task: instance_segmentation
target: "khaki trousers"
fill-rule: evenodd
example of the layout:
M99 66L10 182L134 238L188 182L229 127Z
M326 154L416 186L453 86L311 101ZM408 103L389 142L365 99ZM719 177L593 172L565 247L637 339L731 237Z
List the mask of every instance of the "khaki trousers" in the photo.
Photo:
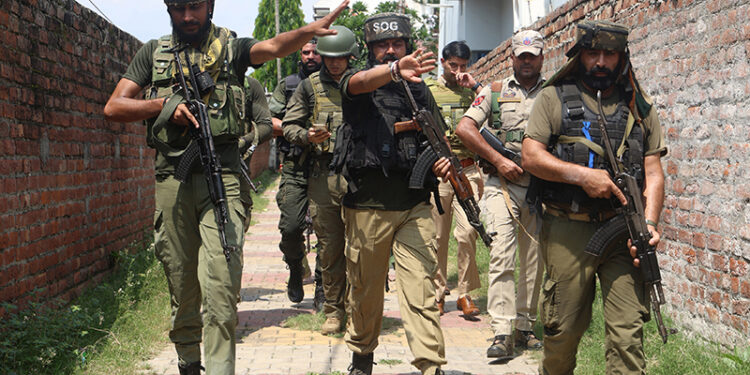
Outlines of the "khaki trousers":
M325 295L324 312L327 317L333 317L343 320L345 312L346 274L346 262L344 253L345 241L345 229L342 214L341 202L347 190L347 183L341 175L328 175L328 165L332 157L318 157L313 160L311 174L308 182L308 195L310 199L310 211L314 229L318 240L321 246L319 250L318 259L322 273L322 278Z
M347 240L346 254L347 262L347 278L349 285L347 310L349 317L345 339L349 348L357 354L369 354L377 348L383 313L384 288L388 270L388 261L392 251L395 261L399 307L410 348L415 358L411 363L425 373L433 374L439 366L446 363L444 341L439 319L439 314L435 298L435 289L432 281L436 268L435 252L431 244L434 236L434 226L429 203L420 203L411 209L403 211L392 211L344 208Z
M516 329L530 331L536 319L542 272L539 255L539 245L528 236L526 232L536 237L541 225L541 220L538 214L531 214L525 200L527 188L506 181L511 207L509 207L503 194L503 187L499 176L489 176L485 182L484 195L479 205L488 231L497 233L493 238L490 254L488 296L488 311L491 316L491 325L496 335L507 335L512 332L514 319ZM519 265L518 283L514 283L514 273L516 265L516 249L518 249ZM509 211L521 222L525 230L519 228Z
M476 261L476 241L478 234L475 229L471 227L465 214L455 197L455 192L449 182L441 182L438 187L441 204L444 210L444 214L440 215L433 201L432 214L436 227L436 234L434 245L437 251L438 269L434 281L436 289L436 297L438 301L443 299L446 288L447 262L451 224L455 212L456 223L453 234L457 242L457 255L458 283L456 288L459 296L481 287ZM478 201L482 195L483 185L482 177L475 165L462 169L469 181L474 193L474 199Z
M212 204L203 174L192 174L184 184L171 177L157 178L156 184L155 241L155 254L164 267L170 291L172 311L172 325L168 334L175 346L180 364L201 361L200 344L203 339L206 374L233 374L235 366L235 330L237 323L237 297L241 288L242 251L232 251L229 264L225 258L220 242ZM239 176L225 173L223 177L229 209L229 222L225 226L227 243L242 249L243 243L243 223L247 215L240 198Z
M603 308L605 323L605 353L607 374L645 374L645 358L643 350L643 324L650 319L646 290L639 270L632 265L632 258L628 252L626 234L614 241L614 245L604 251L600 257L589 256L583 250L591 237L600 224L574 221L545 214L542 232L542 253L547 274L544 282L542 312L544 326L544 357L541 365L543 374L574 374L578 343L590 323L597 275L602 290Z

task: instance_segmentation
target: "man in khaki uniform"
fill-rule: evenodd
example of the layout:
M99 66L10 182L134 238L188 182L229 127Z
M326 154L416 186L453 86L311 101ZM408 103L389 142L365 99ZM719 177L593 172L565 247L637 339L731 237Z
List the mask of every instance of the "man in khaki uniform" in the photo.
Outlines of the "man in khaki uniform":
M574 374L578 343L590 323L597 276L601 285L605 325L605 353L607 374L644 374L646 363L643 348L643 323L650 319L647 292L632 248L629 255L626 232L612 239L611 245L598 256L587 254L584 250L592 235L617 213L614 208L628 202L607 171L611 167L602 149L603 142L598 120L597 92L601 93L603 112L607 119L607 133L624 169L635 176L642 188L647 226L652 235L650 244L656 247L660 238L657 227L664 196L664 176L659 158L667 152L656 111L636 79L629 60L627 45L628 27L610 22L586 20L577 25L576 43L567 53L568 63L551 78L539 94L529 120L522 149L523 167L539 179L539 197L545 206L541 242L546 274L543 289L544 356L541 366L542 374Z
M340 333L345 314L346 266L344 253L345 237L341 202L347 186L343 177L339 174L331 174L329 167L332 159L335 139L333 136L342 122L341 97L339 83L343 75L349 71L349 60L353 57L358 57L359 53L354 33L345 26L332 26L338 31L337 35L318 39L317 51L323 58L322 68L301 82L290 99L282 126L285 138L295 144L305 147L312 146L307 194L310 199L310 210L313 224L320 246L318 252L325 296L324 311L327 319L320 329L322 334Z
M490 252L488 299L488 308L495 337L487 352L487 357L504 359L513 356L513 347L536 349L541 348L541 343L532 331L536 316L542 268L539 263L537 234L540 228L540 215L525 202L530 176L517 164L518 160L509 160L490 147L476 129L485 122L496 131L498 137L509 150L520 152L523 135L531 109L544 81L540 73L543 62L543 43L541 34L532 30L523 30L512 37L512 51L513 75L482 90L458 126L457 133L466 146L492 164L486 181L483 199L479 203L489 232L496 232ZM514 295L514 274L516 262L516 247L519 255L519 276ZM513 327L516 333L512 339Z
M432 281L436 268L435 250L432 246L434 228L429 201L430 189L409 189L408 177L423 147L424 135L415 128L396 132L395 123L411 120L412 115L402 80L406 80L418 106L431 112L442 125L442 118L431 94L418 76L434 68L431 52L424 55L422 48L408 55L411 31L408 15L384 12L365 21L365 37L369 52L368 63L369 69L344 75L341 82L341 90L344 124L339 127L333 163L335 170L346 178L348 189L343 200L347 244L346 248L348 292L347 309L349 317L345 339L353 354L350 375L370 375L372 371L373 353L378 344L383 312L384 286L388 271L389 255L393 254L397 274L396 281L399 305L408 343L415 358L411 363L424 374L442 375L440 366L445 363L445 350ZM433 165L433 172L442 177L447 175L447 159L443 158Z
M235 374L235 335L237 323L237 298L241 284L242 269L243 223L247 214L240 198L239 170L240 166L239 137L245 134L243 77L249 66L259 67L264 62L277 57L283 57L298 49L313 37L334 34L328 27L349 2L345 0L337 9L323 19L264 41L257 41L251 38L235 38L232 31L212 24L214 0L164 0L173 28L172 33L147 42L138 51L112 93L104 109L104 114L108 121L126 122L147 121L147 143L156 149L154 241L156 255L164 267L169 286L172 315L169 337L176 347L180 375L198 375L201 370L201 342L203 346L206 371L208 375ZM217 227L217 209L212 202L209 186L202 167L197 163L183 181L177 180L175 169L185 151L193 144L188 127L199 127L198 122L186 103L184 91L173 90L178 81L175 55L165 51L178 46L185 47L179 58L184 61L187 54L202 73L206 73L215 82L215 87L208 87L206 104L211 134L221 169L221 177L227 203L226 243L231 250L227 261ZM146 97L140 100L140 94L145 88Z
M468 320L479 314L479 310L474 303L468 293L481 286L476 261L476 240L478 235L475 229L471 227L463 210L455 197L455 192L447 180L438 185L440 203L444 211L442 215L438 212L437 205L433 204L432 214L436 227L435 247L437 251L438 269L434 280L440 315L444 313L445 295L448 290L446 286L448 248L452 221L454 211L456 216L454 234L457 244L458 283L456 289L458 295L457 309L462 311L464 318ZM454 41L444 47L440 61L443 67L443 73L437 80L424 79L440 109L448 129L446 134L450 142L451 148L460 160L464 173L469 181L476 201L480 200L483 188L482 177L473 159L473 153L464 146L455 134L455 129L459 121L474 100L474 96L482 87L466 70L471 51L464 41Z

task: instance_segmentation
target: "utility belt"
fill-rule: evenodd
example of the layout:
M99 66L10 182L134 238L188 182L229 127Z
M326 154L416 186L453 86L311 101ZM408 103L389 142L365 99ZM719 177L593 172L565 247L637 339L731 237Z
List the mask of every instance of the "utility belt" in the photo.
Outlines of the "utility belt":
M545 206L544 212L556 217L565 218L572 221L589 222L604 222L618 214L613 210L594 212L573 212L568 209L553 207L546 205Z

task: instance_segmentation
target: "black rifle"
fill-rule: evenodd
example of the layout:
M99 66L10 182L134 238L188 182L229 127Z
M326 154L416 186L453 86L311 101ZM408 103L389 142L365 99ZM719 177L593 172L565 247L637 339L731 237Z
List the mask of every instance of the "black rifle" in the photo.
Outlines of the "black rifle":
M482 127L479 132L483 138L493 149L504 157L512 161L521 167L521 156L520 154L505 147L502 141L491 131L487 127ZM478 157L477 164L486 174L497 174L497 171L493 164L483 158Z
M175 177L183 183L195 162L197 156L200 160L208 187L210 198L214 206L214 211L221 244L227 262L230 262L230 251L239 249L228 244L226 239L225 226L228 222L229 212L225 188L222 178L220 159L217 155L212 136L206 106L200 97L202 91L207 92L213 89L213 82L206 83L206 79L211 77L200 72L202 86L199 86L196 76L197 66L192 66L188 54L184 53L190 77L191 87L187 86L179 53L187 48L187 44L164 51L174 53L179 80L180 89L184 92L187 107L200 126L196 129L192 124L187 127L192 138L192 142L181 158L180 162L176 170Z
M413 119L400 127L393 126L396 133L409 130L421 130L426 137L428 146L420 155L410 177L409 187L415 189L424 188L425 178L428 172L439 158L444 157L450 161L450 176L449 180L459 203L466 215L469 223L477 232L486 246L490 247L492 240L491 234L487 233L479 218L480 210L475 200L472 188L457 157L451 152L450 147L444 137L444 133L428 110L418 108L407 82L401 81L405 91L412 110ZM436 203L439 202L439 197L435 197Z
M617 186L623 193L627 199L627 205L617 208L618 214L595 232L585 249L587 253L597 256L610 245L611 241L623 235L627 230L632 246L637 247L636 255L640 263L640 267L644 281L649 290L651 305L655 316L658 329L664 343L666 343L669 334L675 334L677 329L667 329L664 324L660 310L660 307L665 301L655 247L648 243L652 236L647 227L645 216L645 210L642 198L642 192L638 185L635 177L622 169L615 156L606 128L607 124L601 102L601 91L597 91L598 124L601 131L606 154L614 175L613 180Z

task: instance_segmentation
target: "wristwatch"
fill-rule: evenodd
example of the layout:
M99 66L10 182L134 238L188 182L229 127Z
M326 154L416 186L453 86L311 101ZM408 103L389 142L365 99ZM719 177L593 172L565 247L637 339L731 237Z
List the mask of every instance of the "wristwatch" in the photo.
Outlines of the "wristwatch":
M482 83L478 82L476 82L475 85L473 85L471 89L473 90L471 91L475 91L481 86L483 86Z

